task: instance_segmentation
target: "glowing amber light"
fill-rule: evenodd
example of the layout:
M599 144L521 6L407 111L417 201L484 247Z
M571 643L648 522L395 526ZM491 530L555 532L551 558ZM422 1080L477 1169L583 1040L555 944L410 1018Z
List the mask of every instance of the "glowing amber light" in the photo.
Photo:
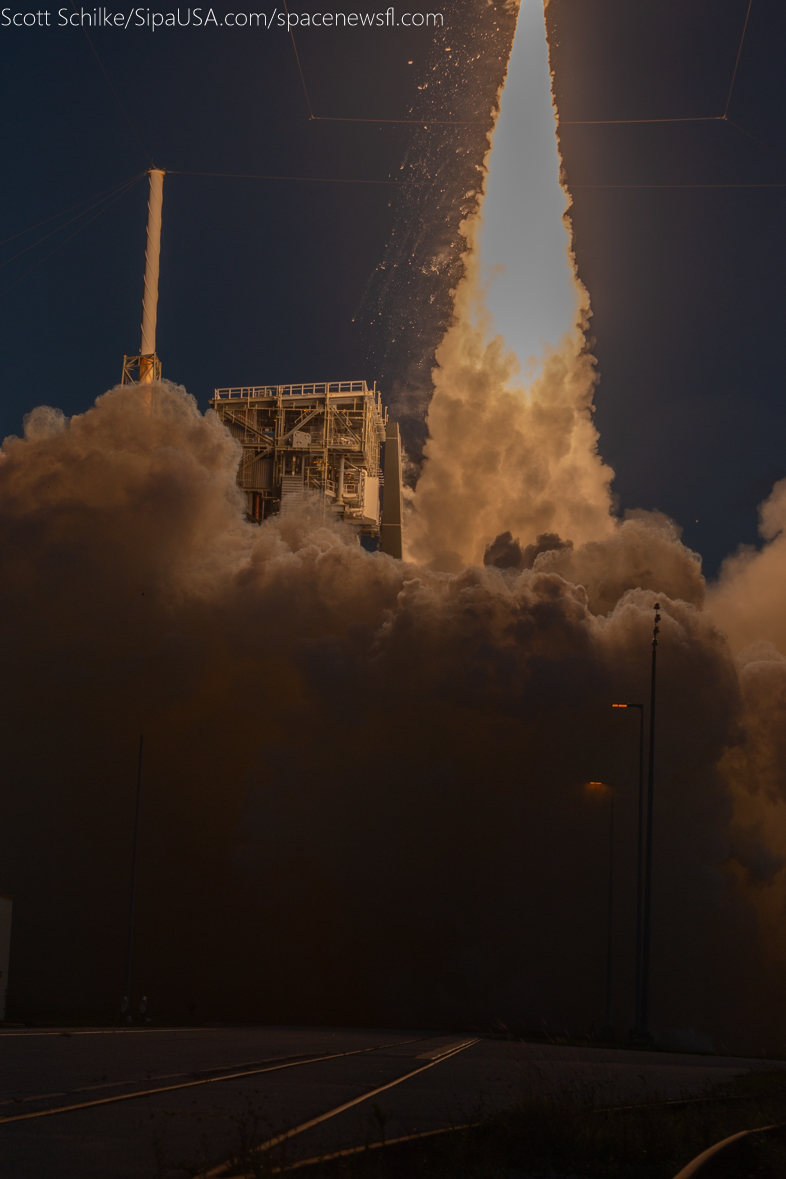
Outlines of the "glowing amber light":
M597 793L605 793L611 789L609 785L599 781L590 781L585 784L586 788L590 791Z

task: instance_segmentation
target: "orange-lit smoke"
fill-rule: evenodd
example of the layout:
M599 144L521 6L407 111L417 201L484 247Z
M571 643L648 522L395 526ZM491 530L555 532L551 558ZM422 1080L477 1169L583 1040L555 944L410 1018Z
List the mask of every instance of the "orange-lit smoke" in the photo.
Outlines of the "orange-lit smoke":
M464 276L455 293L454 320L436 354L424 466L409 503L408 554L435 569L455 570L484 560L510 570L533 568L584 589L591 612L614 619L632 589L652 589L702 610L706 600L700 558L680 544L680 528L657 512L627 512L622 520L613 514L610 487L613 473L600 458L591 414L595 381L594 360L585 341L590 302L568 256L576 291L577 320L536 359L515 355L510 341L498 336L486 299L494 278L483 264L483 205L461 225L466 245ZM786 911L786 733L782 721L786 708L786 619L782 592L786 579L786 483L778 483L761 510L762 551L747 547L725 561L718 582L709 588L706 620L719 628L715 641L722 643L724 633L736 657L737 721L727 735L728 748L718 764L728 791L727 848L716 855L714 870L730 872L740 896L758 911L762 978L786 970L776 933ZM520 200L522 232L526 232L527 202ZM487 177L494 166L493 142L486 159ZM554 217L567 216L555 199ZM701 759L701 735L696 731L697 756Z
M561 183L543 11L537 0L523 0L506 79L500 98L500 114L484 164L486 194L478 210L463 222L465 273L454 295L454 321L437 351L424 466L411 501L407 543L412 557L436 568L453 569L481 561L488 541L508 529L526 546L542 533L554 533L576 545L610 536L614 531L609 487L613 474L597 454L597 435L592 421L595 363L585 339L589 299L575 272L567 216L569 199Z
M662 700L656 841L658 868L653 997L656 1026L686 1043L781 1044L781 1017L752 1001L757 919L733 873L764 888L780 868L751 824L732 838L732 799L718 764L726 749L739 750L741 703L736 666L711 617L692 602L662 595L666 584L700 590L695 561L662 521L630 519L605 540L540 554L533 570L474 566L450 575L363 551L345 529L303 516L247 525L235 481L237 448L211 412L204 418L182 390L162 385L153 416L139 391L115 389L77 418L40 408L27 419L27 438L6 440L0 465L2 708L5 729L1 857L4 887L18 900L11 1001L17 1011L113 1011L122 982L136 743L146 733L135 984L175 1019L192 1003L200 1017L428 1026L472 1022L588 1028L603 1004L606 825L581 790L589 776L618 785L620 922L615 1006L622 1022L631 1019L636 732L620 730L610 701L645 697L654 592L638 586L641 560L662 604Z
M595 383L594 360L580 331L567 336L545 356L540 373L527 389L518 378L519 363L500 337L487 340L485 320L476 311L483 298L478 260L471 250L476 225L467 225L467 273L455 296L455 320L438 350L423 469L414 492L407 521L408 553L417 560L445 570L481 562L486 544L507 528L525 544L548 531L579 544L612 535L614 528L609 487L613 474L597 454L597 434L591 419Z

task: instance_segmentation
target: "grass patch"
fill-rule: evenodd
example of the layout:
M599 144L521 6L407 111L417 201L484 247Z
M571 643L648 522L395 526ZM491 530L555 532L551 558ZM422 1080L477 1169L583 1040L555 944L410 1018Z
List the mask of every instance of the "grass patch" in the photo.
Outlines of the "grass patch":
M671 1179L691 1159L716 1142L736 1132L786 1122L786 1070L751 1072L707 1091L707 1100L676 1103L657 1101L641 1107L606 1110L598 1109L591 1091L570 1088L544 1096L529 1096L505 1111L487 1117L475 1128L360 1153L287 1172L302 1179L563 1179ZM731 1174L764 1179L786 1176L786 1134L747 1140ZM249 1153L237 1173L266 1179L287 1164L286 1158Z

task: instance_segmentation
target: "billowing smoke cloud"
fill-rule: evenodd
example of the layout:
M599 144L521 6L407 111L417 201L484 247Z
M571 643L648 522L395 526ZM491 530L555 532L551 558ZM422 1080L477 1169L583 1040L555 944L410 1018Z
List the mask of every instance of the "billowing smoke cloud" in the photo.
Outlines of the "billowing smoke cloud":
M121 994L137 739L146 733L135 985L169 1014L289 1020L443 1024L459 1021L585 1027L603 1017L605 811L581 789L588 777L617 783L620 807L618 1009L621 1027L630 1018L636 733L619 731L611 700L644 698L654 593L632 585L647 552L652 584L684 590L683 600L664 599L654 992L658 1024L751 1043L778 1031L738 1006L748 984L728 949L756 956L754 908L735 889L730 838L733 799L717 763L738 734L742 705L736 667L711 618L694 604L701 585L695 563L663 522L632 518L601 542L541 552L530 570L471 567L450 575L364 552L344 529L312 517L246 524L235 484L236 447L211 412L204 418L181 389L163 385L152 415L139 391L115 389L70 422L46 408L29 415L25 440L7 439L0 464L0 537L3 555L3 884L17 899L12 998L18 1011L111 1009ZM761 860L761 840L749 833L743 851L760 883L778 867ZM594 613L587 595L619 595L610 614ZM719 991L713 982L723 962L729 984Z
M546 347L533 375L521 370L486 310L480 214L472 214L461 227L466 239L465 271L454 297L454 320L437 352L422 472L409 502L408 555L436 570L457 571L476 562L508 573L530 569L582 589L590 613L614 622L634 591L652 590L690 608L708 629L678 641L711 643L724 652L725 675L708 689L726 723L724 756L711 753L700 721L683 753L720 785L726 801L703 830L705 862L691 883L710 905L711 881L723 874L731 891L715 898L719 912L758 913L747 933L752 978L756 979L756 1004L762 1015L761 1035L766 1039L778 1025L775 979L786 964L774 952L774 934L785 903L786 825L781 814L786 753L779 723L786 697L786 660L766 642L744 652L733 669L721 625L735 648L755 640L774 640L786 652L786 632L779 592L785 570L786 482L778 486L762 511L762 534L769 543L762 552L744 551L728 562L711 594L712 616L701 613L706 595L699 557L681 545L679 527L659 513L627 512L622 520L614 516L610 485L613 474L600 459L591 414L595 381L594 360L585 341L590 306L583 287L574 273L578 322L555 347ZM675 965L682 988L689 990L694 970ZM745 938L739 943L726 941L727 959L740 954ZM672 768L666 760L664 790L675 785ZM724 965L727 994L736 990ZM693 695L708 690L691 681ZM514 191L515 204L520 208L525 197ZM670 868L679 875L678 859ZM668 871L662 887L670 888Z
M760 550L745 546L723 563L717 584L709 587L708 607L736 650L743 707L743 741L728 751L722 765L735 797L734 837L737 841L737 861L747 869L745 892L758 911L761 951L766 961L768 985L761 1000L767 1003L769 1013L779 1011L786 963L782 934L786 905L784 882L786 859L786 729L783 722L786 708L786 626L782 603L786 572L786 481L780 481L760 509L760 531L765 543Z
M563 542L556 533L545 533L538 536L535 542L522 548L519 539L514 540L509 530L498 535L492 543L486 547L484 555L484 564L504 568L532 569L540 553L573 548L572 541Z
M455 319L437 353L433 396L428 415L429 438L424 449L425 461L411 504L406 542L410 556L437 569L453 570L482 561L485 545L498 533L509 529L531 543L539 533L554 532L578 544L612 534L610 485L613 473L597 455L597 435L591 417L595 380L594 361L579 330L565 337L560 347L549 351L534 382L525 390L517 380L518 363L499 336L487 341L487 322L479 305L483 295L479 277L480 262L472 252L476 223L468 223L467 274L455 294Z
M732 645L738 650L756 641L771 641L786 653L786 613L783 608L783 588L786 583L786 479L776 483L770 496L760 508L760 532L765 542L761 551L746 545L723 563L719 579L710 596L710 606L728 634Z

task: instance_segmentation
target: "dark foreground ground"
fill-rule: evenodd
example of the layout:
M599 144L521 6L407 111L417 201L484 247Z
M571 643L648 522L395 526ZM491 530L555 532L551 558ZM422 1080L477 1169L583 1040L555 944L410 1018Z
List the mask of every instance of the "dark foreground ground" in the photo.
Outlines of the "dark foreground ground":
M175 1179L207 1173L268 1175L290 1169L307 1179L343 1176L466 1176L475 1179L523 1179L532 1175L668 1177L708 1144L736 1130L786 1119L786 1075L772 1061L538 1044L412 1031L262 1028L104 1030L24 1030L0 1032L0 1178L7 1179ZM469 1130L363 1152L304 1168L303 1161L336 1152L467 1123L482 1123ZM381 1087L383 1091L259 1153L257 1146ZM709 1093L726 1098L676 1108L665 1101ZM598 1112L599 1107L646 1103L649 1109ZM744 1169L744 1174L786 1174L786 1161L778 1171ZM390 1089L383 1086L421 1069Z

